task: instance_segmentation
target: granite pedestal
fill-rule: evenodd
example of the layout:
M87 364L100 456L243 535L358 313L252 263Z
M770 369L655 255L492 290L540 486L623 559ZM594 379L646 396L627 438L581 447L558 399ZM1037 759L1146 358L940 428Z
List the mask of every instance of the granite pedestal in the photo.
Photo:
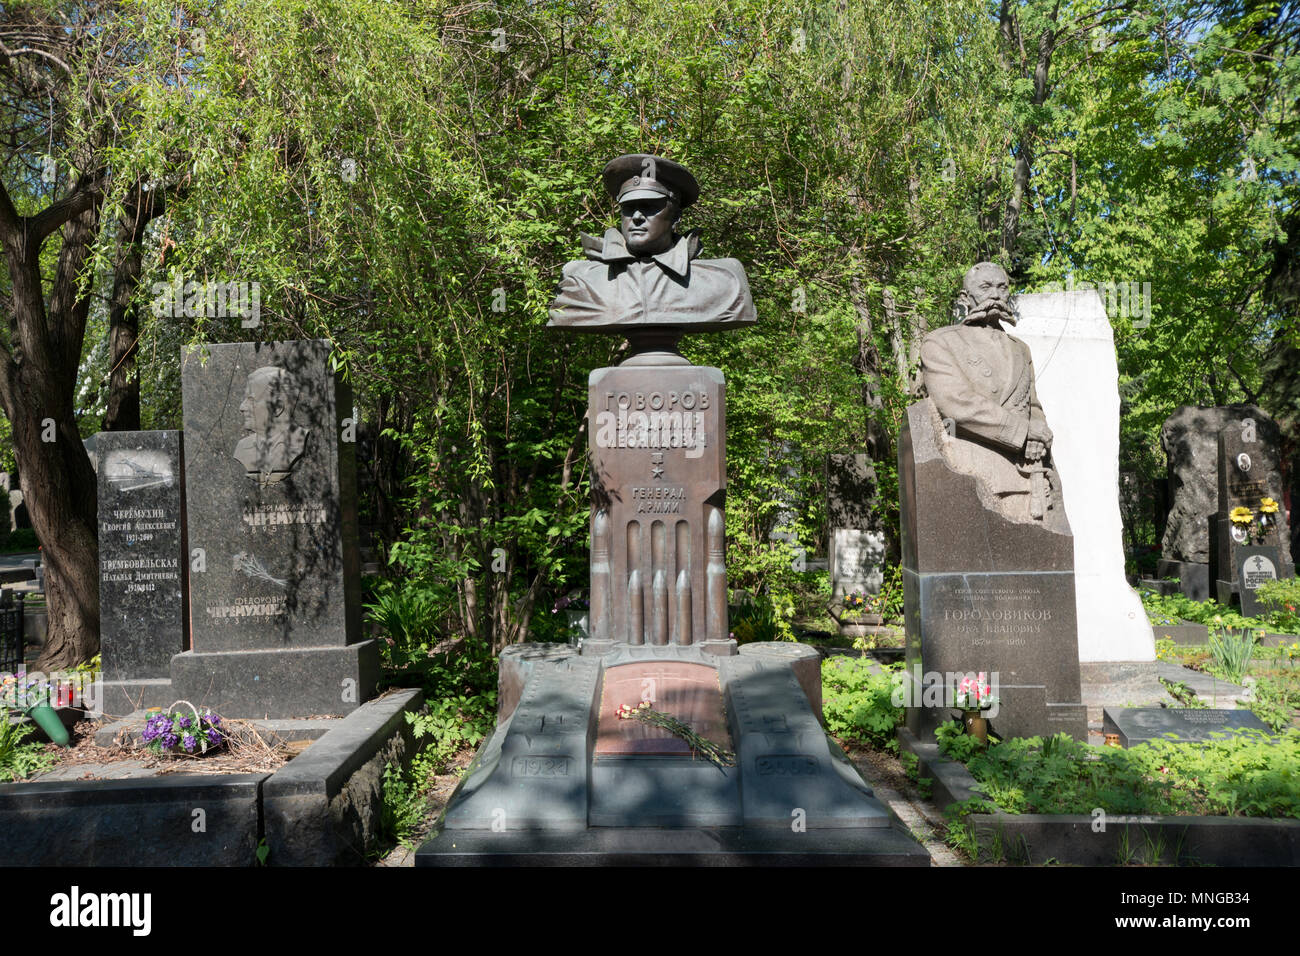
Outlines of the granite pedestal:
M906 636L904 688L908 727L919 739L929 739L936 725L954 719L953 691L963 676L985 673L1000 704L988 715L993 731L1003 737L1066 734L1086 740L1086 712L1081 700L1071 534L1036 525L1014 523L982 503L975 477L952 471L940 451L936 416L928 400L911 405L900 437L899 456Z

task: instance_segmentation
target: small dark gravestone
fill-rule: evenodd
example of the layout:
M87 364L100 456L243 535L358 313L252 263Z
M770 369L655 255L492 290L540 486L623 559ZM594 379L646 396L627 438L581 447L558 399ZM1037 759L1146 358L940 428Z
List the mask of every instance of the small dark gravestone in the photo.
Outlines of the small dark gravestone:
M117 716L141 708L171 704L170 663L173 656L185 650L188 618L182 437L179 431L101 432L97 439L101 646L105 712Z
M374 641L361 641L354 446L355 432L348 387L330 368L328 341L212 345L185 352L182 372L189 529L192 650L172 659L172 678L178 696L235 717L283 717L350 712L372 695L378 677L378 649Z
M993 730L1004 737L1065 733L1084 740L1087 714L1081 701L1073 543L1059 476L1051 459L1052 434L1035 393L1032 360L1027 346L1006 334L999 323L1016 321L1007 298L1007 276L998 266L983 262L968 271L957 306L963 322L929 333L920 350L928 398L909 407L898 445L906 631L906 685L909 729L923 738L954 714L954 688L964 676L985 673L999 702L988 714Z
M1211 536L1217 537L1216 514L1219 510L1219 434L1226 427L1248 420L1255 422L1256 434L1262 441L1276 444L1278 433L1275 424L1254 404L1204 407L1182 405L1164 422L1161 432L1161 445L1167 459L1170 503L1162 539L1162 552L1157 572L1160 577L1178 577L1183 594L1197 601L1217 597L1216 577L1211 577L1210 565L1218 562Z
M588 382L592 472L590 637L578 651L513 647L502 654L499 723L447 805L439 831L417 854L417 865L531 862L814 862L834 853L835 862L924 863L929 855L899 830L822 727L799 677L816 657L763 653L759 642L741 649L729 638L725 559L725 390L720 369L694 366L676 350L682 334L751 325L756 319L743 268L735 259L699 259L699 236L674 231L681 210L694 202L699 189L688 170L662 157L627 155L610 162L602 173L607 189L621 207L622 229L583 239L586 261L567 264L549 325L573 332L607 332L628 338L630 354L619 367L594 370ZM628 715L644 705L658 723L639 722ZM712 760L703 755L711 746L735 753Z
M1248 710L1234 710L1163 708L1108 708L1104 709L1104 733L1119 735L1121 747L1129 747L1152 739L1171 739L1187 742L1204 742L1214 739L1213 734L1226 734L1236 730L1257 730L1268 733L1270 729Z
M1279 458L1280 433L1275 423L1261 414L1252 414L1228 423L1218 434L1218 510L1210 526L1210 570L1220 603L1228 604L1238 595L1244 612L1250 614L1260 608L1253 592L1269 577L1290 577L1295 574L1289 547L1290 533L1283 501L1283 482ZM1250 562L1254 586L1245 594L1242 585L1242 567Z

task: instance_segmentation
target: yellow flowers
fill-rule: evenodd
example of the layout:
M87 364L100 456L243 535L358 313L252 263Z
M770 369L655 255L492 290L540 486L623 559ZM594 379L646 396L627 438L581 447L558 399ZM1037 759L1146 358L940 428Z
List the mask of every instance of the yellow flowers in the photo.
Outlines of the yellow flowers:
M1250 508L1239 506L1232 509L1229 515L1230 521L1235 524L1246 525L1250 524L1254 520L1254 515Z
M1265 497L1261 499L1259 509L1262 514L1276 514L1279 509L1278 503L1273 498Z

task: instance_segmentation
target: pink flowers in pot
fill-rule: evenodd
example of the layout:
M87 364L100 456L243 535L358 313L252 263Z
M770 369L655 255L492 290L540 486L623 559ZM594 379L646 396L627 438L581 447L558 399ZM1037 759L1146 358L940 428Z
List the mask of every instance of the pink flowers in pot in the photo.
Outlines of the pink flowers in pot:
M984 672L980 672L976 677L965 677L958 683L953 706L963 710L977 710L981 711L991 709L999 703L998 698L993 695Z

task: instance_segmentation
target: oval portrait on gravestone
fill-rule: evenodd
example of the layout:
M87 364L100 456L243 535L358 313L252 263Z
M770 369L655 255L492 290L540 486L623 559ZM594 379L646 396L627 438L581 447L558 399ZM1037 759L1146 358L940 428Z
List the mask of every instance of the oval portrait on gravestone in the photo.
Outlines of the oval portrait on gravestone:
M1238 455L1236 460L1238 468L1243 472L1250 472L1252 465L1251 459L1248 453L1243 452Z
M246 434L236 445L232 456L244 467L246 476L264 486L287 478L306 450L310 431L292 423L299 390L293 374L277 365L255 369L248 377L244 396L240 409Z

